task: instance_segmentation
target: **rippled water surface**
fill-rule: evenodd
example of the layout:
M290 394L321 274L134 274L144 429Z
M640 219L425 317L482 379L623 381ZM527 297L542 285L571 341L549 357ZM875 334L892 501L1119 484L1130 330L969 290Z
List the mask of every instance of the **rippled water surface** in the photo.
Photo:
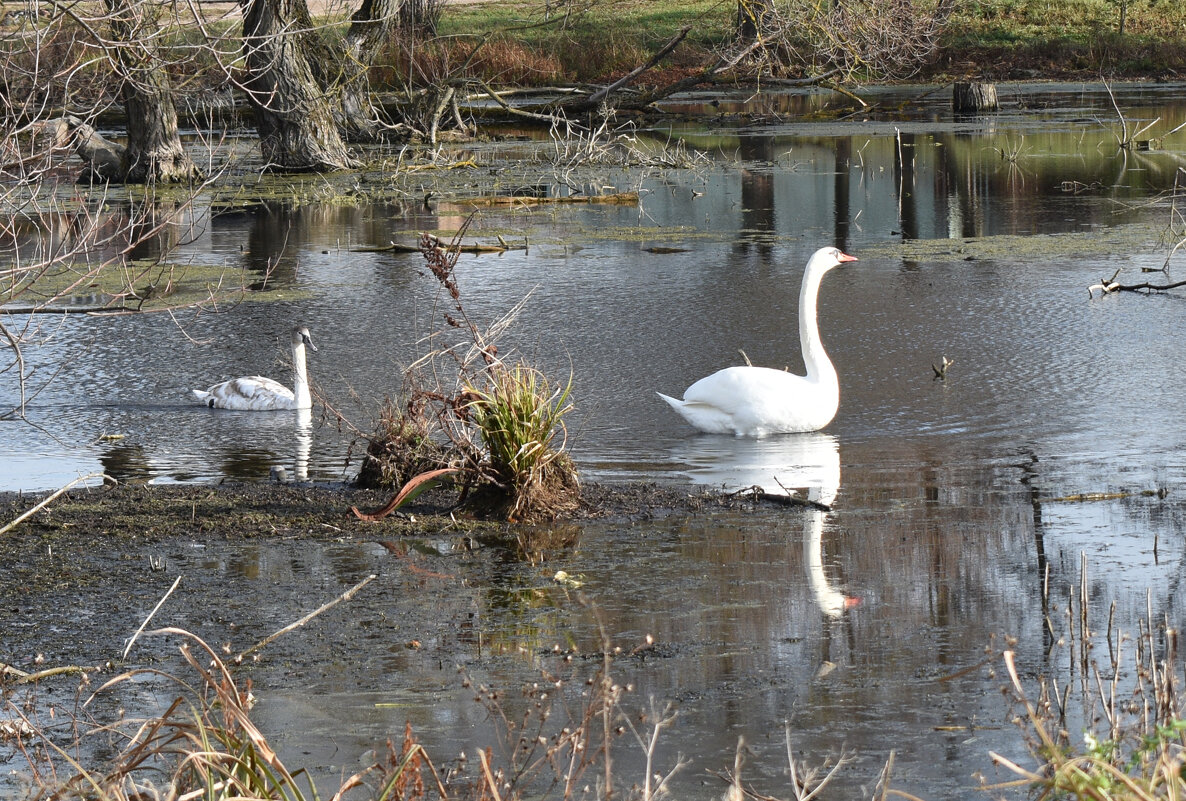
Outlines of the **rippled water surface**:
M952 118L941 91L899 116L857 115L836 123L797 122L799 115L832 101L818 94L747 103L727 97L706 120L693 97L653 139L680 138L709 157L699 169L605 170L601 186L641 191L641 206L548 206L481 211L469 231L475 238L528 238L529 249L462 258L456 272L468 313L489 322L531 295L505 340L557 376L573 371L577 412L570 443L586 478L805 488L835 508L584 526L577 547L556 562L455 583L419 580L382 562L381 548L349 543L327 549L259 544L254 572L213 559L188 569L221 570L246 593L313 578L327 597L378 568L397 617L400 604L441 602L459 625L451 632L413 632L385 622L372 682L342 684L329 659L279 696L262 692L261 719L287 732L281 744L325 767L341 765L411 721L440 752L471 747L484 717L436 655L471 626L469 670L510 687L531 678L553 642L598 648L593 612L550 579L557 568L581 577L584 592L623 648L654 636L663 657L622 663L638 703L677 701L682 713L660 752L670 765L679 751L695 760L681 777L681 797L716 797L724 785L704 771L731 767L739 735L753 748L745 773L765 791L786 797L784 720L808 760L855 751L834 797L860 795L895 748L897 785L926 798L963 797L978 770L995 779L987 751L1023 756L997 690L1000 681L975 667L994 638L1013 636L1028 673L1066 668L1070 660L1044 633L1049 596L1057 623L1087 554L1092 613L1132 631L1148 608L1180 628L1183 530L1186 394L1181 356L1182 296L1173 294L1089 296L1086 288L1120 269L1121 282L1176 280L1182 256L1163 274L1139 272L1165 264L1170 207L1150 202L1172 188L1186 160L1186 129L1136 149L1116 148L1117 118L1103 86L1002 88L1006 111L990 117ZM351 478L350 436L322 416L216 412L189 402L188 389L246 373L286 378L284 333L296 322L309 326L320 349L309 362L317 392L365 430L440 313L440 297L418 254L356 251L460 225L464 210L415 202L382 206L266 206L235 215L196 214L200 232L181 257L258 271L270 263L285 300L240 304L217 315L38 319L45 345L25 349L28 362L61 371L28 405L28 423L0 421L0 489L48 489L89 471L160 481L266 480L273 464L324 482ZM796 310L802 264L823 244L837 244L861 260L826 276L819 309L823 340L841 376L841 411L823 434L752 441L693 434L653 393L678 394L695 379L740 360L800 370ZM1147 86L1116 93L1129 120L1160 118L1152 138L1186 121L1180 86ZM334 623L348 637L373 610ZM13 382L0 375L0 403L15 403ZM1058 500L1082 492L1119 496L1093 502ZM955 361L942 382L931 371L944 356ZM921 90L878 96L887 106ZM555 171L541 164L538 182L553 183Z

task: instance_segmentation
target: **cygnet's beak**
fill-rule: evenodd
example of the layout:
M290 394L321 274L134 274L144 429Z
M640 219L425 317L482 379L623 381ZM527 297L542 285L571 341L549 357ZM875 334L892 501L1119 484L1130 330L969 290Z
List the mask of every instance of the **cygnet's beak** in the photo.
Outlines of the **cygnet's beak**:
M302 339L305 345L309 347L313 352L317 352L318 348L312 343L311 338L308 334L302 334Z
M847 254L846 253L840 252L837 257L839 262L843 263L846 262L853 262L858 261L858 258Z

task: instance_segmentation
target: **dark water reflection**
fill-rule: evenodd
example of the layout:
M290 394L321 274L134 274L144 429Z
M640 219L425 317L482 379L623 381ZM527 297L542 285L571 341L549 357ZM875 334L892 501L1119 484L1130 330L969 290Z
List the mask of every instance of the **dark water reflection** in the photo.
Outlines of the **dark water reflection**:
M469 313L489 321L532 294L508 341L558 376L572 367L579 413L572 446L586 475L599 480L643 479L798 490L835 508L583 526L574 550L543 566L509 564L488 575L451 556L438 557L456 581L426 580L393 566L382 547L357 542L320 547L280 543L170 555L175 568L223 574L261 636L319 599L379 571L376 595L294 642L325 659L259 676L261 718L290 750L331 774L410 721L442 758L488 738L484 714L460 688L447 656L462 652L472 674L513 689L536 674L554 643L600 648L592 613L550 577L560 568L575 576L623 648L654 635L661 656L621 663L641 708L649 695L680 701L681 715L661 753L695 756L680 785L680 798L716 798L723 789L703 772L730 766L739 735L754 749L744 774L767 792L785 796L783 721L790 720L797 749L814 762L845 747L858 755L833 797L862 795L894 748L899 786L929 799L964 796L978 769L993 777L988 750L1023 759L992 677L974 667L993 638L1011 635L1027 671L1067 671L1073 662L1045 629L1046 616L1061 622L1087 553L1092 615L1132 630L1148 606L1180 628L1183 512L1176 500L1186 468L1179 296L1087 298L1086 286L1124 267L1127 278L1164 261L1167 210L1144 202L1172 186L1186 158L1186 131L1168 136L1146 152L1116 150L1102 87L1073 92L1033 89L992 118L952 119L938 96L909 115L819 123L787 122L796 104L834 102L814 95L755 110L729 100L718 119L674 124L671 131L717 158L713 168L642 173L607 169L598 184L643 191L642 207L536 208L482 212L470 229L476 237L528 236L530 250L462 259L457 272ZM28 406L29 424L0 420L0 488L41 490L99 468L126 480L266 479L273 464L320 482L350 477L349 434L327 415L220 413L190 403L187 390L242 373L286 378L285 331L299 320L319 343L309 371L321 393L365 429L438 315L436 290L416 255L353 251L461 224L463 211L415 203L347 207L273 205L223 217L195 210L181 258L244 269L290 292L284 299L181 320L185 334L166 316L60 319L25 356L42 371L66 367ZM820 299L822 335L841 376L841 412L824 434L753 442L692 434L657 398L746 355L755 363L801 369L795 317L801 264L822 243L839 243L862 260L827 276ZM1134 87L1117 95L1127 114L1169 130L1186 119L1179 88ZM1053 501L1076 492L1161 490L1167 500L1135 494L1094 504ZM452 624L444 630L416 629L417 609L433 605ZM640 779L637 753L620 756L622 774ZM947 380L933 381L931 363L954 358ZM15 388L3 378L0 401L14 403Z

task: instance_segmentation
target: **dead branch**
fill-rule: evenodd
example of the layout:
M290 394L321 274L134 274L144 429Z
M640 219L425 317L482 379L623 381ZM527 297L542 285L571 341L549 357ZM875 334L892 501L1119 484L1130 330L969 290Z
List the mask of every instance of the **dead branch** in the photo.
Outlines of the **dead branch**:
M505 111L515 116L539 122L546 122L550 124L555 124L558 120L554 115L537 113L515 108L506 103L500 96L500 93L491 88L484 82L479 81L487 96L489 97Z
M1186 286L1186 280L1163 284L1155 284L1148 282L1130 285L1118 283L1116 279L1119 274L1119 268L1110 279L1101 279L1099 283L1088 286L1089 298L1093 297L1096 290L1100 291L1101 296L1121 291L1136 292L1162 292Z
M377 578L377 574L371 574L336 598L330 601L296 621L282 628L250 647L239 653L235 658L234 662L239 663L249 654L264 647L283 635L304 625L317 616L344 601L349 600L368 584Z
M734 67L748 55L763 47L767 43L759 36L756 40L730 58L722 57L712 64L699 72L647 93L631 102L628 107L633 108L644 108L657 101L671 95L694 87L702 83L711 82L722 73Z
M42 500L33 507L4 526L0 528L0 534L6 533L34 514L50 504L61 495L77 484L96 478L101 478L104 482L117 483L115 479L104 473L98 472L82 476L70 482Z
M651 56L646 63L640 65L615 82L604 87L578 102L564 105L565 112L578 112L594 109L612 93L636 80L640 75L656 66L659 61L675 49L691 30L691 26L684 26L673 38Z
M1186 285L1186 280L1165 284L1154 284L1147 282L1132 285L1114 284L1112 291L1130 291L1134 292L1141 291L1165 291L1181 287Z
M819 75L802 78L789 78L769 77L763 79L763 84L782 87L795 87L810 86L828 83L831 89L831 84L830 79L836 77L840 72L840 68L834 68ZM869 105L867 104L862 101L863 105Z
M834 81L821 79L816 82L826 87L855 101L864 109L868 109L871 105L853 92L843 87ZM839 70L832 70L833 73Z
M508 243L503 241L498 244L458 244L455 249L460 252L477 254L484 253L502 253L512 250L526 250L528 246L525 241L522 245ZM421 248L417 245L393 242L386 246L379 247L357 248L350 250L354 252L374 253L381 252L412 253L421 253Z
M489 207L552 204L592 204L637 205L639 201L638 192L623 192L603 195L585 195L554 197L516 196L486 196L456 201L458 206Z
M832 507L823 503L789 494L775 493L768 492L759 485L753 485L728 492L723 496L727 498L747 497L756 502L759 501L779 505L803 508L804 507L826 512L832 511Z

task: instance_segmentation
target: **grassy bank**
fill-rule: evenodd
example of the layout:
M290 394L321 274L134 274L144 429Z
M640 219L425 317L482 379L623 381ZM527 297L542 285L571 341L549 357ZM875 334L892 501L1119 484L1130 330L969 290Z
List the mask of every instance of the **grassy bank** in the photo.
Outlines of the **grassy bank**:
M692 26L688 36L648 79L656 84L700 64L731 40L736 14L735 2L652 0L594 0L575 12L564 8L545 16L543 4L499 1L446 6L437 31L459 55L487 36L476 62L491 81L536 84L602 81L625 73L643 62L685 26ZM1186 6L1162 0L989 0L975 3L957 3L939 43L938 52L924 68L920 77L939 79L975 75L997 79L1123 77L1186 78Z

